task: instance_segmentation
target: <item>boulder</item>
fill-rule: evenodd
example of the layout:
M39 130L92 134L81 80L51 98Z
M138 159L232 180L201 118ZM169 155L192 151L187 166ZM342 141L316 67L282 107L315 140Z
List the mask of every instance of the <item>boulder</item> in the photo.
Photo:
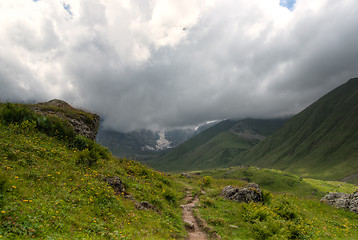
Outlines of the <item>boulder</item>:
M140 205L147 209L155 209L157 208L153 205L145 201L141 202L140 201Z
M321 202L325 203L329 205L337 208L344 209L348 210L352 212L358 213L358 192L352 193L353 194L337 193L332 192L327 195L321 199Z
M114 189L117 194L120 194L125 192L124 186L122 181L119 177L115 176L111 177L106 177L102 175L99 176L104 180L102 181L104 181L108 183L108 185L109 185Z
M193 177L188 173L181 173L181 176L187 178L188 179L192 179Z
M222 195L227 199L238 202L262 202L263 200L263 196L261 191L258 185L254 183L250 183L248 184L242 188L235 188L231 186L229 186L225 187L222 191Z

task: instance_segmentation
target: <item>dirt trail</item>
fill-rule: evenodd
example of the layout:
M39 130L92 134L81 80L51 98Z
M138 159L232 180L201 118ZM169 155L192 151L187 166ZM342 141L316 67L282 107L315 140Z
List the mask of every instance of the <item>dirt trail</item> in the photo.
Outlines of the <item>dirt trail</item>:
M199 198L196 196L193 200L192 194L192 190L191 188L187 188L185 200L186 204L181 206L182 208L183 217L183 221L186 223L188 231L188 239L186 240L205 240L209 239L206 233L202 230L198 224L198 223L194 216L193 211L195 204L199 203Z

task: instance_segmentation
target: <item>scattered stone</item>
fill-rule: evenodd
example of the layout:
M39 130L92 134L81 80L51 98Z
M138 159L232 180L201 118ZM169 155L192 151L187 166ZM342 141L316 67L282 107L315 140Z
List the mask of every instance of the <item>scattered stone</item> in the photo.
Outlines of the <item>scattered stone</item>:
M140 205L147 209L155 209L157 208L153 205L145 201L144 201L140 203Z
M334 193L332 192L327 195L321 199L321 203L322 202L334 207L348 210L352 212L358 213L358 192L352 193L353 194L338 193Z
M247 182L250 183L251 181L251 179L247 177L243 177L242 180Z
M229 227L238 229L240 227L233 225L229 225Z
M183 221L184 223L186 228L189 229L194 229L194 224L191 222L185 220Z
M115 176L111 177L106 177L102 175L99 176L106 182L114 189L117 194L120 194L125 192L124 186L122 181L119 177Z
M192 179L193 177L188 173L181 173L181 174L182 177L186 177L188 179Z
M263 200L263 196L261 191L258 185L254 183L250 183L248 184L242 188L235 188L231 186L229 186L225 187L222 191L222 195L227 199L241 203L244 202L262 202Z
M137 209L143 210L144 209L152 209L158 211L159 211L156 206L153 205L146 201L140 202L139 202L130 194L125 191L123 182L122 181L118 176L108 177L107 177L103 175L98 175L98 179L99 178L106 182L113 188L116 193L116 194L120 194L124 197L134 202L135 205Z

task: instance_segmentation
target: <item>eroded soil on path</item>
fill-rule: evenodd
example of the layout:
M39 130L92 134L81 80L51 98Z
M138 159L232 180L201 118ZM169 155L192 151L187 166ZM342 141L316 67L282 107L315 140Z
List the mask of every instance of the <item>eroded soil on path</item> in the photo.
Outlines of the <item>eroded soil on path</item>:
M196 204L199 202L199 199L196 195L193 200L192 191L192 189L188 188L187 188L185 200L186 204L181 206L182 207L183 219L187 227L188 231L188 240L205 240L209 239L206 233L202 230L193 214L193 208L194 210Z

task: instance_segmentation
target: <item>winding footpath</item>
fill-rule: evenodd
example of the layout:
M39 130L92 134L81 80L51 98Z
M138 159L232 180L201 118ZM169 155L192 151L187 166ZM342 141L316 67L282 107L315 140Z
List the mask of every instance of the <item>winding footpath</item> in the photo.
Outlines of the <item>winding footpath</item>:
M188 239L186 240L205 240L209 239L206 233L202 230L193 214L193 208L194 210L196 204L199 202L199 198L196 196L193 200L192 194L192 190L191 188L187 188L185 200L186 204L181 206L182 208L183 221L185 222L188 230Z

